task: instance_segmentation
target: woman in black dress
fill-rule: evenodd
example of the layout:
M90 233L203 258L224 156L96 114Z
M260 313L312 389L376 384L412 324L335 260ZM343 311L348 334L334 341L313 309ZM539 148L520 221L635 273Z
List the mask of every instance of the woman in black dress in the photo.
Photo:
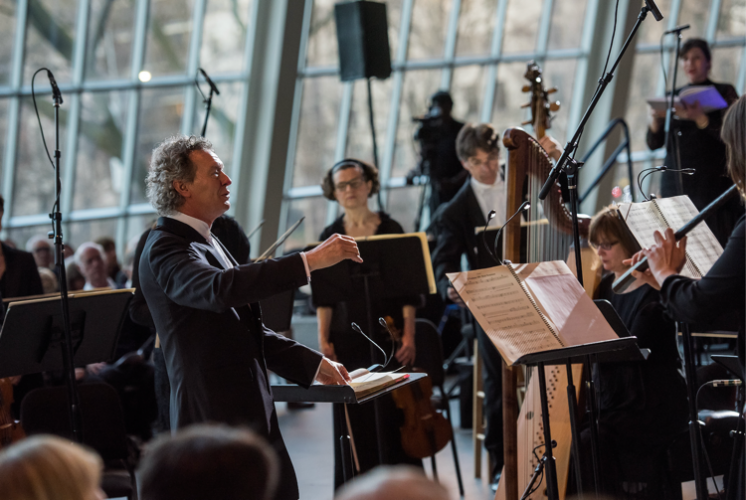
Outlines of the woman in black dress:
M600 451L603 490L610 495L620 494L619 485L628 476L624 467L651 459L651 464L665 463L662 455L674 437L686 430L686 390L677 349L675 324L663 311L658 291L646 284L637 282L623 294L614 294L611 289L612 282L621 276L630 266L623 264L639 247L624 225L615 207L608 207L593 218L590 230L590 241L596 249L607 274L597 290L597 298L610 301L630 333L638 338L638 346L652 351L646 361L606 363L597 364L593 376L598 396ZM659 476L652 470L647 485L647 492L659 491ZM594 476L587 459L588 467L583 472L583 479L589 486ZM590 436L586 431L583 436L586 446Z
M314 294L314 301L317 311L319 342L322 353L328 358L343 363L349 372L359 368L366 368L375 363L383 363L383 356L372 359L370 342L350 327L354 321L387 353L391 352L390 334L378 324L377 318L387 316L393 320L393 331L402 331L395 358L387 369L393 369L402 365L412 365L415 358L415 308L419 303L420 297L402 300L371 299L376 331L368 332L366 301L357 299L333 304ZM322 183L324 194L330 200L337 201L344 210L343 214L321 233L320 240L324 240L336 233L356 237L404 233L403 227L384 212L373 212L368 206L368 199L379 191L378 170L373 166L360 160L348 159L338 163L329 170ZM379 465L375 416L371 405L362 406L348 405L352 431L362 472ZM407 456L401 448L399 413L390 397L380 398L379 411L382 422L383 461L387 464L408 463L421 464L421 460L415 460ZM335 421L335 487L342 484L341 458L338 443L344 429L344 423Z
M632 265L644 257L648 258L649 269L643 273L635 272L633 276L660 290L661 302L675 319L685 322L710 324L716 327L719 319L735 314L738 319L738 334L737 351L744 377L745 340L746 320L746 217L741 217L732 233L722 254L701 280L696 280L679 275L685 263L686 238L676 243L673 230L669 228L665 233L655 232L656 244L637 253L627 262ZM728 174L739 189L741 201L746 198L746 96L742 96L730 109L723 120L722 138L726 146L728 155ZM744 498L744 465L742 456L740 465L739 490L734 498Z
M725 146L719 136L726 109L704 112L698 101L692 106L678 105L671 125L673 129L664 164L669 167L678 164L678 168L694 168L694 175L682 175L682 192L678 191L678 173L670 172L661 174L661 196L668 197L683 194L688 195L696 207L700 211L733 184L727 175ZM729 106L739 98L735 88L730 84L713 82L708 78L711 67L711 54L707 41L700 39L689 39L682 46L680 53L682 68L689 83L675 91L676 96L683 90L692 86L714 86ZM732 200L715 215L709 218L706 222L720 242L724 246L736 223L744 211L736 200ZM652 120L647 133L647 145L653 150L663 147L665 143L665 111L651 110Z

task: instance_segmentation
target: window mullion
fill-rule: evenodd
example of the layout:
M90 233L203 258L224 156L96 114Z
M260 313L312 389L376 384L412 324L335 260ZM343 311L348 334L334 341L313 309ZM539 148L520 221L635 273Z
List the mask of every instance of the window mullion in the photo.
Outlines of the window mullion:
M196 77L200 64L200 50L202 42L203 31L207 0L196 0L192 20L192 36L190 41L190 45L186 72L187 76ZM195 131L194 126L198 97L198 93L196 89L193 85L187 85L184 90L185 94L184 111L182 117L181 130L182 134L188 135L201 133L201 126Z
M453 0L451 10L448 29L444 49L444 58L447 65L443 68L440 87L441 90L450 90L453 73L453 63L455 56L458 31L459 19L461 8L461 0Z
M495 26L491 44L490 57L497 58L501 56L504 35L507 10L509 0L500 0L497 7ZM492 118L497 81L498 62L489 66L481 116L481 122L490 122Z

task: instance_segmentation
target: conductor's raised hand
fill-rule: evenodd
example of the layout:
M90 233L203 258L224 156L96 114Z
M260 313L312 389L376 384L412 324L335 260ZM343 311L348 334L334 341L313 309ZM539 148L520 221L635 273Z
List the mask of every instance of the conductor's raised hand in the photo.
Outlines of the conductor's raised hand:
M322 359L316 379L319 382L324 385L347 385L351 380L347 371L343 365L324 357Z
M315 248L305 253L310 272L332 266L346 259L359 263L363 262L354 238L344 235L334 234Z

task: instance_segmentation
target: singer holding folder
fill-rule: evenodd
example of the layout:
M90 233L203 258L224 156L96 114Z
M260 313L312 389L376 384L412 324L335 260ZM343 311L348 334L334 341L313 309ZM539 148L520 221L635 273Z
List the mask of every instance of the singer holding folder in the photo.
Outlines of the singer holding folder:
M258 302L274 294L306 284L312 271L334 265L346 259L362 262L355 242L352 238L336 235L308 252L251 264L238 264L227 249L210 231L213 221L230 208L230 180L208 140L192 136L173 136L154 149L146 182L148 198L161 216L146 240L139 266L140 284L161 342L171 388L171 424L173 431L194 423L210 421L250 427L269 441L280 457L281 479L275 500L298 500L299 494L295 472L281 436L269 382L269 370L307 388L315 379L324 384L346 384L350 378L343 366L304 346L273 332L264 326Z
M663 172L661 179L661 197L668 197L684 194L688 195L696 207L700 211L732 185L726 174L726 162L725 147L719 136L725 109L720 109L705 113L697 100L694 105L677 105L674 118L671 124L673 129L665 161L666 167L680 169L689 168L694 170L693 175L682 175L683 192L677 192L678 174L674 172ZM675 91L676 96L683 90L692 86L713 86L729 106L739 98L735 88L728 83L716 83L708 79L712 64L710 48L705 40L693 38L682 44L680 55L683 70L689 83ZM743 209L734 198L716 214L705 221L724 247L738 219L743 213ZM651 109L651 120L646 139L649 148L653 150L663 147L665 142L665 110Z
M314 295L314 304L317 309L319 344L323 354L333 360L343 363L350 371L384 361L371 358L371 344L364 336L350 328L353 322L363 327L363 331L388 353L393 340L385 329L378 324L377 318L388 316L391 320L390 330L401 332L400 344L393 363L388 366L387 371L403 365L412 366L415 360L415 310L421 299L419 295L395 300L382 300L372 296L372 317L376 319L374 331L368 331L367 308L362 292L361 282L361 294L343 302L332 303ZM369 163L355 159L344 159L333 166L323 178L322 189L326 198L339 203L345 212L322 231L320 239L324 240L335 234L357 237L404 233L402 226L383 211L375 212L368 207L368 200L380 190L377 169ZM370 406L347 405L350 423L362 473L379 465L377 429L374 412ZM403 463L421 466L421 460L408 457L402 448L398 419L401 412L396 408L391 395L379 399L379 417L383 423L381 440L383 462L390 465ZM347 435L345 422L339 422L334 412L335 489L344 482L338 436Z

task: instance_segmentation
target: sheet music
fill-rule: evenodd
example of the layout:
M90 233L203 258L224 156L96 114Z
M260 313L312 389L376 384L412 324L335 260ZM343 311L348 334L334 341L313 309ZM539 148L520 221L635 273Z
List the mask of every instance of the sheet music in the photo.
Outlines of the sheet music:
M467 272L447 274L455 289L486 333L509 364L513 364L519 357L530 353L561 348L562 346L534 307L531 301L510 271L504 265L491 268Z
M652 202L640 202L642 203L620 204L620 211L628 227L639 244L643 248L648 248L655 244L654 232L657 230L663 233L668 226L666 222L668 218L664 219L656 205ZM681 275L695 279L700 277L691 263L688 258L683 270L682 269ZM664 200L655 200L658 202Z
M692 272L698 277L704 276L723 252L723 248L705 222L701 222L687 236L686 254L689 260L694 263L701 273L701 276L693 268ZM692 201L687 195L655 200L672 229L677 230L687 223L699 213Z

